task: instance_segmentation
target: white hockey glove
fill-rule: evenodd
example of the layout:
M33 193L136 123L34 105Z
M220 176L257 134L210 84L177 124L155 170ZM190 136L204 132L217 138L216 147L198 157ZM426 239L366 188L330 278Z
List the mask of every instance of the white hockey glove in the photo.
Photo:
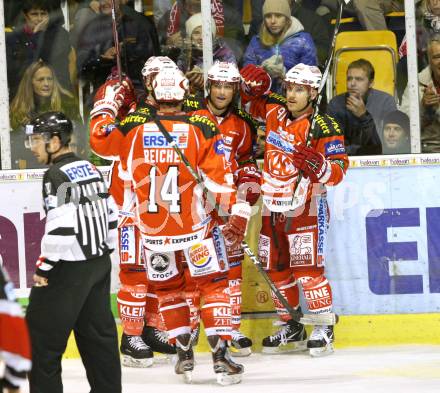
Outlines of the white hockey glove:
M98 115L106 114L116 118L119 110L122 106L124 102L126 87L125 89L124 83L121 85L118 83L107 82L99 88L95 96L95 100L93 109L90 113L91 118Z
M231 248L235 248L239 246L242 242L246 234L247 228L248 223L251 215L251 206L247 203L241 202L233 205L231 209L231 215L228 221L225 225L222 230L226 245Z

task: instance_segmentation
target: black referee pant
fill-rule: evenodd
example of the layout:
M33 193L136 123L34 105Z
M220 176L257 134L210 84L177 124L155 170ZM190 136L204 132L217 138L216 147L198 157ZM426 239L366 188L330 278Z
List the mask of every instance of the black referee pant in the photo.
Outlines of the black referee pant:
M62 393L61 364L62 356L66 348L68 339L73 329L78 348L83 362L91 389L90 393L120 393L122 389L121 384L121 372L116 325L110 306L110 280L111 264L110 257L107 255L91 260L76 262L59 261L50 272L47 287L33 287L31 291L26 316L31 338L33 366L29 376L30 393Z

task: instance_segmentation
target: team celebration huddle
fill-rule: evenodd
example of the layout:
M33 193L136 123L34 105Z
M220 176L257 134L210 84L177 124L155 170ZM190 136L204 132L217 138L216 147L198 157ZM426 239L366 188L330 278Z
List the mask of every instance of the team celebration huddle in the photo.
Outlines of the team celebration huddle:
M213 379L222 386L240 383L247 373L239 358L252 355L253 340L241 331L242 286L245 256L269 286L278 321L273 333L262 340L262 353L273 354L303 351L306 356L318 357L332 354L337 318L333 311L332 289L326 274L326 242L330 217L326 189L342 183L349 165L342 127L335 118L318 110L332 55L323 69L300 62L285 70L281 78L272 77L266 67L250 64L239 67L234 59L211 62L199 91L192 89L196 81L168 56L150 56L141 68L142 84L140 90L118 64L95 91L90 112L89 137L90 149L98 156L112 162L108 182L96 166L77 155L72 148L73 120L62 111L48 111L30 119L26 126L26 144L40 164L49 166L43 177L43 195L46 225L26 313L33 365L28 375L31 393L62 392L61 359L72 330L93 392L121 392L121 367L154 368L157 353L167 355L173 368L169 371L181 376L184 383L191 383L196 362L195 349L202 337L206 337L212 356ZM117 306L122 333L119 338L110 303L111 254L119 263ZM267 3L276 10L262 8L266 18L285 18L281 13L288 1ZM261 221L260 233L248 233L250 218ZM251 248L245 240L248 234L258 239L258 249ZM257 148L262 148L262 160L257 163ZM257 145L257 139L265 141L263 147Z
M343 134L335 120L324 114L319 115L324 121L310 130L314 102L323 76L317 67L298 64L288 71L284 80L285 97L271 97L271 77L260 67L249 65L239 71L235 63L217 62L208 70L205 99L188 96L189 81L168 57L153 57L148 60L142 70L147 97L144 101L136 103L130 80L111 79L98 90L91 116L91 146L97 154L114 160L110 189L120 210L119 231L120 278L121 284L117 299L123 332L120 350L123 364L130 367L147 367L153 365L153 351L169 354L178 353L174 371L190 383L194 363L194 347L198 343L201 321L212 353L214 371L220 384L239 383L245 368L230 357L251 354L252 340L240 332L242 264L244 256L243 242L251 212L261 193L264 205L261 212L263 221L259 245L259 262L266 270L269 278L294 311L299 309L299 292L297 282L301 284L310 312L322 316L332 311L331 287L324 274L325 258L325 235L328 224L326 185L337 185L343 178L348 165ZM308 350L313 357L332 352L333 325L316 325L308 340L304 325L291 315L274 293L274 304L282 324L279 331L263 340L263 351L270 353L286 350ZM266 142L263 171L259 169L254 157L255 123L258 119L266 123ZM296 250L308 246L311 252L304 254ZM236 106L241 97L242 109Z
M188 79L168 57L151 57L142 69L147 99L137 102L131 81L126 77L111 77L97 91L91 113L90 134L91 148L100 156L114 160L109 191L117 205L119 246L110 244L110 230L102 229L109 236L94 248L95 253L101 252L103 243L118 250L120 262L120 288L117 295L118 309L123 331L120 348L122 364L128 367L152 367L154 351L177 356L174 371L190 383L195 362L193 347L198 343L201 322L212 352L213 370L220 385L240 383L245 368L232 357L251 355L252 340L240 332L242 264L247 244L243 243L252 209L261 195L264 204L256 213L262 215L262 225L256 262L274 287L273 300L280 322L280 330L263 340L263 353L308 350L313 357L332 353L334 342L331 286L325 275L325 241L329 218L325 186L335 186L342 181L348 165L343 134L336 121L326 114L317 114L320 120L312 125L313 105L317 97L322 75L318 67L299 64L288 70L284 79L284 97L271 93L271 78L263 68L249 64L239 71L235 63L215 62L208 71L205 98L190 96ZM72 153L61 151L68 146L70 129L62 130L60 125L67 121L62 113L53 112L34 119L28 129L28 140L33 152L46 151L37 156L58 167L59 175L86 188L95 182L92 169L83 174L78 168L85 162L71 158ZM93 366L114 392L119 353L113 351L114 358ZM266 123L266 140L263 169L259 169L253 154L258 120ZM310 320L299 309L299 282L307 302L311 323L317 322L309 338L302 322ZM52 243L66 224L55 222L43 242ZM37 278L54 265L47 255L40 263ZM34 366L30 381L40 379L44 370ZM28 312L32 337L32 305L37 299L32 292ZM46 197L48 211L62 208ZM108 345L101 337L93 346ZM59 150L50 150L56 138ZM70 157L65 163L63 155Z

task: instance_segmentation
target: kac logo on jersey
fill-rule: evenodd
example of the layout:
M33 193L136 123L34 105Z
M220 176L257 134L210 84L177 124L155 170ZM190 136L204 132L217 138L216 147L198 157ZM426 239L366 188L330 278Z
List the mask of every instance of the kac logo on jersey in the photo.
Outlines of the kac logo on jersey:
M168 268L170 264L170 261L168 256L167 255L158 253L155 253L150 256L150 264L153 269L157 272L161 273L165 272Z
M163 134L159 132L144 132L143 137L143 148L172 148L171 144L168 142ZM187 148L188 142L188 132L174 132L169 134L177 146L181 149Z
M344 144L340 141L332 141L325 144L325 153L327 156L330 155L344 154L345 153L345 149Z
M218 139L214 144L214 151L219 155L224 155L225 148L224 143L222 139Z
M210 255L208 247L203 244L199 243L197 244L192 246L189 250L189 257L191 264L197 268L202 268L206 266L210 263L212 257Z
M266 153L266 161L268 165L270 175L280 180L288 180L292 178L297 172L296 168L291 157L278 150L270 150L268 149Z

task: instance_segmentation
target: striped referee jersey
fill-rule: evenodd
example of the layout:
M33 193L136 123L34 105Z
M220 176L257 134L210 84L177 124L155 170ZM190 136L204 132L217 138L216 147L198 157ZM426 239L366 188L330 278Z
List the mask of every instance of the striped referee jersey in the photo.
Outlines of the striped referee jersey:
M37 264L37 274L47 278L49 272L58 261L83 261L99 257L110 253L116 248L118 209L108 190L101 173L93 164L76 156L72 153L66 153L54 159L51 166L45 173L43 179L43 197L46 216L45 232L41 244L41 256Z

